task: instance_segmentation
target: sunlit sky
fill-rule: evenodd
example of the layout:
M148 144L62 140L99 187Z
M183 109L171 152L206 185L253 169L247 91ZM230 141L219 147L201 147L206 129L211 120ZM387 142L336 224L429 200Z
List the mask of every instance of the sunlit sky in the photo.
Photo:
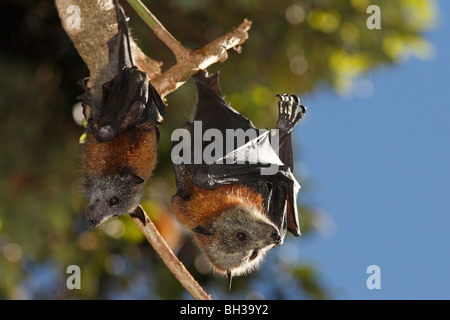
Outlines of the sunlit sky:
M304 123L295 128L299 147L302 174L307 175L308 185L300 191L298 200L321 208L321 231L312 236L299 239L300 260L314 264L317 268L322 284L329 289L332 299L450 299L450 105L449 101L450 83L450 1L439 1L440 18L435 28L426 33L426 38L434 47L434 57L424 61L411 56L399 65L374 71L360 83L359 89L348 97L343 97L330 90L324 89L302 98L302 102L309 108ZM379 265L381 289L368 290L366 280L371 275L365 272L370 265Z

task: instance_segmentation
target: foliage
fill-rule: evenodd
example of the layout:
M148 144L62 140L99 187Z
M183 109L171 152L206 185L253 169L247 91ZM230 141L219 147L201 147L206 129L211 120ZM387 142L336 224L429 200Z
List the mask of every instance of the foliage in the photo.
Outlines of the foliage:
M153 252L129 217L114 220L97 230L89 230L84 216L86 201L82 196L79 184L79 137L84 130L72 120L72 107L81 91L75 82L89 73L62 29L52 1L5 0L0 3L0 21L3 44L0 50L0 175L0 298L48 298L52 299L89 298L179 299L189 297ZM241 54L232 53L225 63L213 66L210 71L220 70L222 89L228 101L260 127L272 127L276 121L275 94L285 92L304 94L330 86L342 94L350 90L354 81L374 69L398 63L411 54L425 59L433 50L424 37L424 32L432 26L437 14L435 3L427 0L375 1L381 7L381 30L370 30L366 27L368 0L332 1L328 0L292 1L232 0L226 1L173 0L146 3L166 27L185 45L192 48L201 47L247 17L253 24ZM301 238L288 237L282 247L272 252L259 271L235 280L231 294L227 292L225 280L212 275L198 251L171 215L168 203L175 190L174 179L170 162L171 132L187 120L195 99L195 90L192 83L188 83L167 97L168 114L162 127L158 167L147 188L144 205L163 234L187 267L213 297L290 299L307 298L319 299L330 298L316 268L301 258L302 238L314 236L315 209L301 202L302 193L308 192L307 184L299 177L304 187L300 193L300 217L303 234ZM124 2L135 38L148 55L164 62L165 69L175 62L168 49L163 46ZM74 263L82 269L82 290L68 290L65 284L67 277L66 268Z

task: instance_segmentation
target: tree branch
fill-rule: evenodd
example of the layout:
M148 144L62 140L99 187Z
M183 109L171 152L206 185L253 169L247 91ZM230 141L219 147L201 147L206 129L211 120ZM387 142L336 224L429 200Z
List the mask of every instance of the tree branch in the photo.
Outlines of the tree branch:
M205 69L211 65L218 62L224 62L228 57L227 50L234 49L239 50L239 46L245 42L248 38L248 31L251 26L251 22L246 19L236 28L202 48L198 50L193 50L185 48L178 40L174 38L151 12L144 6L140 0L127 0L138 14L154 32L157 37L173 52L177 60L177 64L173 66L163 74L156 76L152 83L161 95L164 96L173 91L183 84L188 79L199 71Z
M152 59L145 55L132 39L130 39L132 49L133 59L138 67L147 73L157 91L164 97L185 83L189 78L200 70L204 69L217 62L224 62L228 57L227 50L239 48L248 38L248 31L252 24L247 19L236 28L202 48L197 50L188 49L182 46L141 2L137 0L128 0L160 39L172 50L177 60L177 64L173 66L162 75L160 67L162 63ZM114 75L107 72L108 54L107 41L117 33L117 23L112 0L85 1L81 0L55 0L56 5L63 27L71 39L80 55L88 67L90 74L88 86L97 94L96 90L101 90L101 84L112 79ZM78 11L70 10L75 6ZM75 23L78 17L79 24Z
M170 93L185 83L188 79L199 71L205 69L211 65L218 62L224 62L228 57L227 50L232 49L239 50L239 47L248 37L247 31L251 28L251 22L248 20L244 20L238 27L200 49L196 50L189 50L189 54L185 56L173 66L162 74L157 76L152 80L152 84L157 88L159 92L163 95Z
M201 300L210 300L211 298L201 287L195 280L182 263L181 263L160 234L141 206L139 206L131 216L138 227L169 269L188 292L192 295L194 299Z

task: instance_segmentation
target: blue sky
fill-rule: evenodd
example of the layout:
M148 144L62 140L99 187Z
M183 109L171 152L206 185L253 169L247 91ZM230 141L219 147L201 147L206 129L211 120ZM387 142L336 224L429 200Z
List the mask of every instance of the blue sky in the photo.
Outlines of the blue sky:
M312 95L302 97L302 101L308 108L307 118L296 130L302 167L311 183L299 192L299 200L320 207L331 221L322 233L299 240L300 260L315 263L324 284L329 288L334 299L450 299L450 51L450 1L439 1L440 20L437 26L425 36L435 49L434 58L429 61L419 60L413 57L396 66L374 71L368 76L374 86L372 96L363 99L355 95L345 98L331 91L321 90ZM366 268L371 265L379 265L381 273L381 289L368 290Z

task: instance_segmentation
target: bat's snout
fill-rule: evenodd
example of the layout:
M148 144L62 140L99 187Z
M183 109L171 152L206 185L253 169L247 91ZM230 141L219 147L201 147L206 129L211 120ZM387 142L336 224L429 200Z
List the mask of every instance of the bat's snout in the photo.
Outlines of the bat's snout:
M283 239L282 238L279 232L275 230L273 230L270 236L273 241L277 246L282 244Z
M89 218L88 221L89 227L94 228L99 224L99 223L98 219L94 218Z
M89 205L86 212L87 220L88 224L90 228L94 228L98 226L103 220L104 219L104 215L99 211L99 199L96 199L96 200L89 204Z

